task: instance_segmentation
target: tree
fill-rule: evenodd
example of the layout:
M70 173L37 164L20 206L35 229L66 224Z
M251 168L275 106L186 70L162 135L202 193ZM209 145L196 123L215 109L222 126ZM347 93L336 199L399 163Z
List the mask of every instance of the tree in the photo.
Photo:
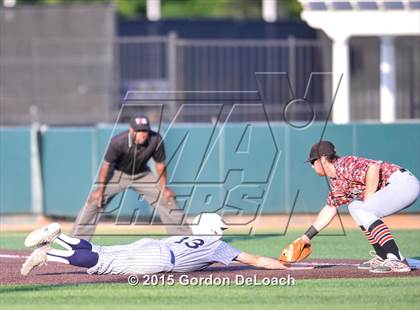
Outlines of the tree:
M161 4L162 18L225 18L248 19L261 19L261 0L161 0ZM18 4L44 5L65 4L82 4L105 3L114 2L117 7L117 11L120 16L130 19L145 18L146 14L146 0L52 0L17 0ZM278 0L278 16L285 18L298 18L301 10L300 5L297 0Z

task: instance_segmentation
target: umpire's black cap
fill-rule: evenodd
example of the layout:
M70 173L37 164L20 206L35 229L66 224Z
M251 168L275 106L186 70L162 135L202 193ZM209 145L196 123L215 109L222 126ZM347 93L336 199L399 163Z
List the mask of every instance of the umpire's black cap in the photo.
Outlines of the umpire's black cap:
M141 131L149 131L150 129L150 123L148 118L144 115L138 114L133 117L130 122L130 127L136 131L136 132Z
M329 141L320 141L312 146L309 154L309 158L304 162L310 162L314 160L318 159L322 156L327 156L336 155L336 152L335 147L333 143Z

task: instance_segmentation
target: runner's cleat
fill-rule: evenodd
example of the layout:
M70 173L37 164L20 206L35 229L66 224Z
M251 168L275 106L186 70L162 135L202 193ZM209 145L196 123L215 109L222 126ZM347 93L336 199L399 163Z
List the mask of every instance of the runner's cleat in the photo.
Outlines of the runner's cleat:
M25 241L25 246L28 247L33 247L37 246L38 247L48 244L52 242L60 235L61 231L61 227L59 223L51 223L43 228L32 231L26 238Z
M22 265L21 272L22 275L25 276L29 274L33 268L46 264L47 260L47 252L51 249L49 245L48 244L34 250L31 254Z

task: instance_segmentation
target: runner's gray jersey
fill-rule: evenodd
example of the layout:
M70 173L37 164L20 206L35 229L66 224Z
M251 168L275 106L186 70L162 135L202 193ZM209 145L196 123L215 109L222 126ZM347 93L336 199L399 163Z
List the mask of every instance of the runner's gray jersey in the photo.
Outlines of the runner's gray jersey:
M203 269L215 262L219 262L227 265L242 252L241 251L231 246L219 238L221 236L175 236L177 237L172 237L161 240L161 242L167 244L174 254L175 258L175 265L173 271L178 272L185 272Z

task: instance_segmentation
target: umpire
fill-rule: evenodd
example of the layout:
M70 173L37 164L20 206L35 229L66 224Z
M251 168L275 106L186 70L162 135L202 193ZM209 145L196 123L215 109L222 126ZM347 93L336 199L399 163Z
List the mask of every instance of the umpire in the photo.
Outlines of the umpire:
M113 137L106 152L104 161L101 166L96 187L79 213L72 231L73 236L90 240L94 233L102 211L116 194L131 188L140 194L151 206L157 210L168 234L190 234L190 229L182 225L183 212L176 205L175 194L167 185L167 180L164 145L160 134L151 130L149 119L143 115L136 115L130 120L130 129ZM157 177L152 174L147 163L150 158L154 158Z

